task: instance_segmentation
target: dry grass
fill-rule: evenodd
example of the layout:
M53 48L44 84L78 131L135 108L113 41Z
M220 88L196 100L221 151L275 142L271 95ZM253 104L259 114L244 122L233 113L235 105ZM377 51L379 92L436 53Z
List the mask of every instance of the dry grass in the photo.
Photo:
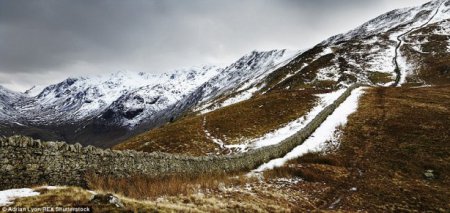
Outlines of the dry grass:
M283 89L287 88L292 89L296 89L316 87L320 89L324 89L323 87L329 88L331 86L328 81L328 83L320 81L309 84L306 82L312 82L316 77L318 71L322 68L328 67L334 64L333 59L337 56L333 53L322 56L315 60L310 62L307 66L301 69L301 71L281 82L274 87L274 89Z
M54 206L75 207L86 206L92 195L92 194L81 188L77 187L64 187L64 188L49 190L45 188L35 188L37 192L42 193L38 196L34 196L15 199L14 206L27 207L45 207Z
M369 72L369 77L368 77L371 82L377 84L385 84L393 81L394 80L392 74L388 73L380 72Z
M434 31L439 29L439 23L434 23L413 32L407 37L407 42L412 43L418 43L417 47L421 49L420 53L408 45L404 45L402 49L401 48L402 53L406 55L409 63L414 64L419 68L415 70L416 75L407 80L414 82L419 82L424 81L429 84L446 84L450 83L450 54L447 49L447 46L450 36L446 35L438 35L433 33Z
M281 177L294 178L300 178L307 181L312 182L326 182L330 183L347 176L348 172L346 168L340 166L341 164L338 159L333 156L327 155L320 153L308 153L300 157L287 162L285 166L280 167L270 170L264 172L264 176L266 179L283 178Z
M121 197L127 210L137 210L145 212L156 211L206 212L299 212L327 210L349 212L365 211L374 212L449 212L450 184L449 174L450 162L450 129L450 85L419 88L372 88L361 98L358 111L349 117L349 123L343 128L340 147L330 154L310 153L290 162L285 166L265 173L265 179L261 182L238 178L229 178L225 175L194 177L169 177L165 179L148 179L141 177L113 179L94 177L90 184L92 188L100 191L115 192L121 195L150 200L137 200ZM54 198L83 205L86 200L82 196L72 201L68 198ZM302 178L305 182L287 183L282 181L283 177ZM429 179L424 176L426 170L433 170L434 178ZM162 199L164 201L151 201L156 198Z
M205 135L205 129L214 137L222 140L227 144L236 144L241 143L245 140L261 136L273 130L278 128L282 125L304 115L310 110L317 99L314 95L316 93L327 92L330 90L304 90L302 91L273 91L269 93L255 97L247 101L242 102L210 112L204 115L196 115L187 117L159 128L154 129L134 137L114 147L116 149L132 149L149 152L158 151L170 153L179 153L195 155L205 155L209 153L216 153L220 151L218 145L214 143Z
M223 185L241 185L253 181L251 178L248 178L240 174L214 174L195 176L172 176L157 178L151 178L143 176L135 176L124 178L103 177L91 174L87 176L87 179L89 188L121 195L127 197L138 199L154 199L163 196L175 196L188 195L200 190L214 190Z
M322 52L324 48L323 46L316 46L306 51L290 62L285 66L281 67L275 71L270 74L267 78L265 86L261 91L264 91L277 87L277 84L283 83L281 82L287 75L292 74L296 71L299 71L304 68L304 64L309 64L315 59L316 55ZM286 88L281 86L277 88ZM300 81L303 82L305 81Z
M34 190L41 193L40 195L22 198L17 198L10 207L26 208L30 208L34 209L48 207L54 208L54 212L57 207L65 208L69 208L71 207L76 208L80 207L84 208L88 208L93 212L172 212L175 208L170 208L156 205L155 203L146 203L148 202L134 200L121 197L120 198L125 207L123 208L118 208L109 204L93 204L89 202L93 196L92 193L84 189L77 187L65 187L49 190L45 188L39 188L39 187ZM50 213L53 210L47 209Z
M319 207L323 209L331 208L347 211L355 211L364 210L372 212L418 211L443 212L449 212L450 186L449 172L450 164L450 129L450 85L420 88L374 88L370 90L361 99L358 111L349 117L349 122L343 129L340 147L333 153L326 156L319 154L309 154L290 162L286 166L267 173L268 177L297 176L311 182L319 182L324 183L328 191L319 195L322 203ZM427 170L433 170L434 178L428 180L424 175Z

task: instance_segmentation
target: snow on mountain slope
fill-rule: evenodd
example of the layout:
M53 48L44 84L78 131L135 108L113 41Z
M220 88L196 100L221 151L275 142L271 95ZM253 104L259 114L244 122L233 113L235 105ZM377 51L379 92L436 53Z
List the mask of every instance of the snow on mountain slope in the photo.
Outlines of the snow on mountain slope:
M195 67L188 69L177 70L171 73L156 75L123 71L101 76L69 78L57 84L46 87L38 94L39 88L32 88L26 92L22 101L17 101L15 107L5 108L10 105L3 104L2 114L9 112L15 114L16 119L32 125L43 124L74 123L95 118L107 120L121 126L133 128L144 122L164 116L169 118L169 114L181 114L191 106L204 103L224 94L228 95L236 92L242 94L247 93L245 98L235 98L226 101L225 106L251 97L251 93L256 91L257 84L278 66L296 54L285 50L274 50L266 52L258 52L254 51L225 68L218 68L213 66Z
M106 132L110 126L114 126L145 130L173 120L190 111L204 113L249 99L256 95L279 90L295 90L308 88L327 89L335 89L359 82L375 85L390 86L400 78L409 83L434 84L450 82L450 37L449 33L450 9L450 0L436 0L420 6L391 11L376 18L347 33L332 37L306 51L298 52L291 52L284 50L275 50L263 52L253 52L244 56L228 67L222 68L207 66L176 71L168 74L154 75L124 71L102 76L69 78L62 82L44 88L32 88L24 94L13 93L0 87L0 120L11 123L18 122L25 125L38 126L54 125L59 127L68 124L76 126L77 130L87 127L92 135L97 128L104 128Z
M11 91L1 86L0 87L0 122L4 123L5 122L10 120L14 120L17 113L16 108L15 110L14 104L25 98L22 94Z
M41 93L33 97L31 91L25 95L20 95L21 100L16 99L14 107L7 104L12 101L13 94L10 92L3 97L10 102L2 103L4 110L0 110L2 113L18 111L15 116L18 120L24 120L32 124L68 123L72 123L96 117L114 104L123 108L124 119L120 125L135 125L140 123L132 120L135 116L131 116L133 109L142 107L142 104L153 105L146 111L155 111L163 109L179 100L207 81L218 73L218 68L211 66L179 70L169 74L153 75L143 73L137 73L126 71L122 71L102 76L69 78L57 84L46 87ZM140 116L138 120L142 120L146 116Z
M206 66L201 68L193 68L189 70L180 70L168 75L162 75L166 78L159 79L164 83L154 84L150 84L133 90L121 96L108 108L106 113L102 115L107 117L113 114L123 114L120 118L122 124L132 127L154 117L159 112L166 110L169 106L173 106L178 102L189 96L193 92L200 86L216 75L221 70L214 67L210 67Z
M287 62L296 53L283 50L274 50L266 52L253 52L243 57L236 62L225 68L220 68L213 66L208 66L177 70L171 73L155 75L122 71L106 75L69 78L57 84L51 85L45 88L39 93L40 88L36 87L29 90L18 98L13 98L12 93L7 93L3 99L9 102L1 101L0 117L9 124L17 122L34 129L22 129L21 134L38 131L37 135L49 135L54 138L61 134L65 141L77 141L87 144L92 137L99 137L108 136L108 131L116 131L115 138L120 138L132 133L146 130L176 119L194 108L224 95L248 93L246 98L230 99L224 104L232 104L251 97L252 93L270 72ZM6 132L18 132L7 127ZM9 100L15 100L14 105L10 104ZM112 139L108 138L108 143L113 144Z
M428 76L424 76L425 72L420 72L419 62L423 64L436 58L437 52L444 56L437 61L448 61L448 52L438 51L434 48L433 56L426 58L423 54L415 57L410 57L409 48L419 43L434 40L430 45L447 47L449 40L448 34L437 39L435 34L426 30L436 25L436 29L447 29L446 20L450 20L450 0L435 0L420 6L395 10L382 15L347 33L334 36L326 40L300 55L285 66L268 76L265 90L278 89L298 89L310 87L322 88L339 87L344 87L355 82L359 82L385 86L389 86L396 82L398 77L404 78L406 82L415 83L437 83L437 79L432 79L431 76L446 72L443 65L431 71L426 69ZM418 30L423 30L422 38L400 44L401 37L406 37ZM445 41L443 45L435 41Z
M24 94L30 97L34 97L40 94L47 86L40 85L34 86L24 92Z
M271 50L273 51L261 52L254 51L244 56L234 63L222 70L220 74L216 76L206 83L202 88L202 98L200 102L203 103L195 110L204 113L226 106L250 99L254 93L258 91L263 87L264 79L273 71L287 63L300 53L299 51L279 50Z
M370 37L381 34L388 33L393 29L400 29L393 33L394 36L405 32L412 28L417 27L428 21L433 11L440 7L446 0L435 0L419 6L406 8L394 10L384 14L363 24L359 27L344 34L340 34L332 37L324 41L322 44L333 44L354 39L361 39ZM435 21L449 18L449 14L445 14L445 10L440 10L440 15L436 16ZM396 37L391 39L395 41Z

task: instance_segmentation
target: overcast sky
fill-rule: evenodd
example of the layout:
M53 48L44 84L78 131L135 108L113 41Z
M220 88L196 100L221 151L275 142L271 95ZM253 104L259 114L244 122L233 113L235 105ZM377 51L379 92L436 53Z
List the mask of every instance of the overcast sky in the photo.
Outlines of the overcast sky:
M398 8L419 5L428 0L220 0L81 0L0 0L0 85L18 91L23 91L34 85L45 85L58 82L70 76L99 74L123 70L156 73L166 72L176 68L189 67L194 65L211 64L227 65L252 50L290 49L298 50L310 47L333 35L346 32L383 13Z

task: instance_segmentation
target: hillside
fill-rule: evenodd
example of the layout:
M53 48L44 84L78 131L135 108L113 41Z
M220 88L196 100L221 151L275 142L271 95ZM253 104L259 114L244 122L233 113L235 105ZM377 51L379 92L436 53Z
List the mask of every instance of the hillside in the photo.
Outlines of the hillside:
M450 212L450 145L450 0L435 0L420 6L395 10L382 15L346 33L334 36L305 51L274 50L261 52L253 51L225 67L208 66L194 67L157 75L124 71L96 77L90 76L71 78L43 88L35 87L24 93L14 92L0 86L0 206L16 209L50 207L84 208L98 212Z
M241 58L234 63L224 68L212 66L194 67L157 75L153 75L145 73L135 73L128 71L121 71L106 75L69 78L57 84L46 87L39 93L35 87L24 93L12 92L0 87L1 96L0 121L6 128L0 127L0 133L7 136L16 134L27 135L46 140L64 140L72 143L79 142L85 145L93 145L101 147L109 147L128 137L145 130L159 126L167 122L175 120L198 104L203 103L218 96L229 93L251 79L257 78L268 74L279 64L290 59L292 54L284 50L275 50L266 52L253 52Z
M192 154L229 153L229 149L220 147L220 143L230 147L238 148L247 147L248 141L257 140L265 134L275 132L296 118L299 118L312 109L311 105L303 114L297 114L290 108L298 108L298 104L266 107L275 102L282 101L284 97L303 91L318 91L312 93L318 93L322 90L334 91L357 82L375 86L426 85L450 84L450 50L449 52L450 35L448 24L450 20L450 1L433 1L417 7L395 10L382 15L345 34L332 37L304 52L300 52L288 61L261 78L257 78L240 89L220 95L207 102L202 102L182 119L156 129L134 136L113 148L120 149L133 149L147 151L181 152L187 152ZM290 119L280 120L277 114L267 119L265 112L276 110L289 114L281 115ZM205 128L202 120L206 121L207 136L201 130ZM221 141L216 147L222 149L214 150L216 140ZM263 104L262 110L255 107ZM274 98L279 100L270 100L264 97ZM260 120L266 121L261 125ZM264 124L264 131L260 130ZM249 124L248 120L255 121Z
M41 195L28 195L13 202L12 206L41 206L61 204L68 206L86 206L99 211L125 210L158 211L166 212L175 211L208 212L253 211L258 212L287 211L300 212L307 211L354 212L358 211L379 212L414 211L447 212L450 208L448 204L450 182L448 176L450 150L448 146L450 131L446 128L449 124L450 85L426 87L374 88L368 89L359 101L358 111L349 117L348 125L342 128L338 146L329 147L318 153L310 153L290 161L282 167L266 171L260 176L251 176L239 174L227 174L201 175L195 178L184 176L156 179L137 177L117 179L107 179L99 177L91 177L91 191L72 187L66 187L47 190L40 188L33 189ZM112 192L118 195L124 206L119 208L111 204L96 205L91 202L90 197L97 192Z
M186 116L196 116L244 101L256 100L259 96L274 92L304 89L324 89L335 90L346 87L356 82L380 86L411 84L418 85L441 84L449 83L449 34L450 1L436 0L420 6L391 11L376 18L347 33L334 36L305 51L276 50L261 52L253 51L226 67L205 66L176 70L167 74L153 75L144 73L122 72L96 77L90 76L69 78L62 82L46 87L41 92L36 86L25 93L5 92L2 88L0 104L1 135L23 134L47 140L63 140L72 143L79 142L85 145L93 145L101 147L110 147L139 134ZM275 123L270 126L277 127L281 123Z
M254 138L260 137L275 129L279 128L284 124L303 116L305 116L319 98L313 95L321 91L306 90L302 91L281 92L262 95L236 104L221 108L211 112L193 116L189 116L129 139L125 142L114 147L116 149L132 149L143 151L151 152L156 150L171 153L179 153L196 155L219 154L229 154L235 151L239 151L239 146ZM233 145L239 145L234 148Z

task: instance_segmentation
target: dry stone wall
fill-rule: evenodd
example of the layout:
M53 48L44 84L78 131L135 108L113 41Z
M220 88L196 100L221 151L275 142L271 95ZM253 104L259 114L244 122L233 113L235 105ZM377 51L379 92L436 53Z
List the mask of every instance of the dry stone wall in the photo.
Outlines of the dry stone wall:
M199 174L215 172L229 172L253 169L259 165L272 159L281 157L297 146L303 143L320 125L351 93L358 85L353 85L346 90L335 102L324 109L308 124L300 131L278 144L261 148L238 154L227 156L212 156L196 157L155 152L153 153L137 152L132 150L120 151L98 148L91 146L83 147L79 144L70 145L62 142L43 142L22 136L15 136L7 138L0 138L0 189L23 187L43 184L54 185L69 185L86 186L84 175L89 172L104 176L125 177L132 175L161 176L176 174Z

